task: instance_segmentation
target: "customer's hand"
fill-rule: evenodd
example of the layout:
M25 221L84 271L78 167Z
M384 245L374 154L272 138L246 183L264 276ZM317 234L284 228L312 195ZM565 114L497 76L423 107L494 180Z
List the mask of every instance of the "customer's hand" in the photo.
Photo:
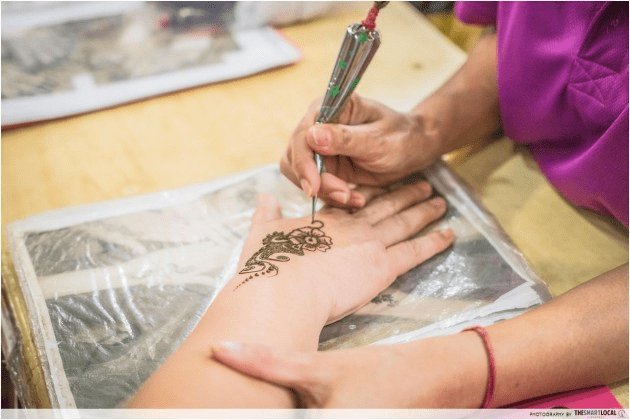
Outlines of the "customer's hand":
M358 191L353 191L350 184L379 186L388 185L432 163L437 157L437 151L427 135L421 119L411 113L399 113L377 102L353 94L340 115L338 124L315 124L321 99L313 102L291 137L288 147L280 163L281 171L309 196L317 195L329 204L346 207L363 207L366 198ZM324 156L325 171L320 179L313 157L313 150Z
M239 272L228 286L236 293L242 292L254 283L268 282L290 288L293 294L311 297L303 310L315 310L317 321L327 323L337 320L362 306L393 282L397 277L448 247L455 238L451 230L436 231L412 238L427 225L441 217L446 209L445 201L440 197L431 198L431 187L425 180L378 196L370 201L364 208L353 213L339 208L326 208L316 214L314 223L310 216L297 219L281 219L279 205L269 196L259 205L239 264Z
M446 248L453 240L453 233L436 231L416 238L409 239L432 221L440 218L446 209L443 198L430 199L431 187L423 181L388 193L376 188L362 188L371 200L365 208L353 214L347 210L327 208L317 213L315 218L283 219L278 204L271 194L261 195L243 251L237 274L217 295L195 328L180 347L148 380L129 403L131 407L147 408L170 407L255 407L259 408L288 407L294 403L292 394L282 387L250 378L227 367L208 357L208 347L223 341L250 342L269 345L284 351L315 351L322 326L360 307L386 287L399 275Z

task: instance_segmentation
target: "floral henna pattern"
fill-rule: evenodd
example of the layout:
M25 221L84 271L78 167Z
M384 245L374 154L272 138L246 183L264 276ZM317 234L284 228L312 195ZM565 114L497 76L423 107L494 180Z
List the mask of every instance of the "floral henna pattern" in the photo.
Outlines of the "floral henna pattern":
M250 257L245 264L245 268L238 273L241 274L251 274L234 288L236 289L253 278L265 275L273 276L277 275L279 270L277 266L269 261L285 262L291 259L287 256L282 254L304 255L304 250L313 252L318 251L324 252L330 248L332 244L332 239L321 230L325 224L321 221L315 220L308 226L292 230L288 234L283 232L274 232L266 236L262 241L263 247Z
M321 229L324 225L322 221L316 220L310 226L296 229L289 233L288 237L293 246L301 250L316 251L320 251L324 252L330 248L332 244L331 238L325 235Z

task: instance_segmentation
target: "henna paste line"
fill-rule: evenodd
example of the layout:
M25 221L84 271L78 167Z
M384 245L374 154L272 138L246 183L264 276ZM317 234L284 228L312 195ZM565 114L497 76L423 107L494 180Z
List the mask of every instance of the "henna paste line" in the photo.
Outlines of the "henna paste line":
M266 275L271 277L277 275L279 271L278 267L269 261L280 262L285 262L291 260L288 256L280 254L292 254L302 256L305 249L312 252L319 251L324 252L330 248L332 244L332 239L321 230L324 226L323 222L319 220L315 220L308 226L295 229L287 233L274 231L273 233L267 235L262 241L263 247L251 256L247 261L244 268L238 274L251 274L234 288L234 290L254 278Z

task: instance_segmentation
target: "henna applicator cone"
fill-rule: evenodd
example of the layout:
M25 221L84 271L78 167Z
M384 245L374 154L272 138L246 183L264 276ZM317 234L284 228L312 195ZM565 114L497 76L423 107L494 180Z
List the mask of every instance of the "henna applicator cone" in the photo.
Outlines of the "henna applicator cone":
M368 66L380 45L380 34L375 28L375 20L378 12L390 2L385 1L375 2L366 19L360 24L352 24L346 30L342 43L319 113L316 124L320 124L336 122L344 107ZM315 152L314 158L320 178L324 167L322 156ZM313 196L312 201L312 221L314 218L317 196Z

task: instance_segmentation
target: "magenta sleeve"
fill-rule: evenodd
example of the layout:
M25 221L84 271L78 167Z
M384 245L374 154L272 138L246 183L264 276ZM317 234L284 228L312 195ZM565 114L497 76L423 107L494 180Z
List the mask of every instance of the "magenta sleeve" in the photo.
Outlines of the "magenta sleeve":
M469 1L458 1L455 5L455 16L464 23L478 25L496 25L497 9L497 2Z

